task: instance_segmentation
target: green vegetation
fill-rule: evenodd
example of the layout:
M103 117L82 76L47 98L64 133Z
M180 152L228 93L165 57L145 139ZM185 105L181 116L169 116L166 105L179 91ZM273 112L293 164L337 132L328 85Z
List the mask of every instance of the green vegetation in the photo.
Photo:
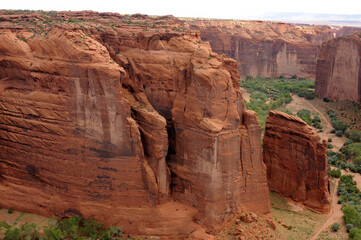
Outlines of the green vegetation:
M338 167L336 168L346 169L347 165L345 157L342 153L338 152L334 152L329 150L327 152L328 163L333 166Z
M349 233L349 239L361 239L361 202L360 204L361 196L361 191L357 188L356 183L353 179L353 176L349 175L343 175L340 179L339 185L336 193L340 196L338 203L342 204L343 218L346 224L346 228Z
M20 240L24 239L29 240L41 239L48 240L46 239L59 240L69 240L76 239L80 240L84 239L97 239L104 240L119 239L122 234L123 230L121 228L113 226L109 228L106 228L105 225L94 220L85 220L80 217L72 217L67 219L60 219L54 222L54 220L47 226L41 229L35 224L25 223L19 226L14 225L10 225L4 222L0 222L0 233L4 233L4 239L9 240Z
M338 169L333 169L329 171L329 176L335 178L340 178L341 174L341 171Z
M351 160L353 162L346 165L344 163L343 165L349 168L352 172L359 173L361 174L361 142L353 142L350 140L346 141L343 146L340 150L341 153L337 153L337 157L332 156L328 156L328 160L331 165L334 165L339 167L341 163L338 161L338 157L342 155L342 157L343 161L347 160Z
M13 208L9 208L8 210L8 214L12 214L14 211L14 209Z
M247 108L256 112L258 116L260 124L264 127L266 119L270 110L282 109L282 106L291 102L292 98L291 94L296 94L300 93L304 96L303 92L309 91L313 93L314 85L314 81L310 80L302 79L286 79L282 78L274 79L276 78L268 79L258 76L254 79L252 75L247 75L245 79L241 81L241 86L248 90L251 95L250 101L246 103Z
M336 136L341 137L344 133L346 130L348 126L344 122L340 121L338 121L338 119L334 111L330 110L328 110L327 113L329 116L331 120L331 123L334 128L334 131L331 132L336 134Z
M321 120L318 115L315 115L312 119L311 112L309 110L303 109L297 112L297 116L299 117L309 125L314 127L318 129L322 129Z
M352 240L361 240L361 229L357 228L353 228L350 230L349 239Z
M299 97L303 97L309 100L311 100L315 98L314 91L307 89L303 89L299 90L297 94Z
M337 232L341 227L339 223L335 222L336 223L333 223L330 227L333 232Z
M345 136L349 138L352 142L361 142L361 131L360 131L353 129L354 130L350 130L345 132Z

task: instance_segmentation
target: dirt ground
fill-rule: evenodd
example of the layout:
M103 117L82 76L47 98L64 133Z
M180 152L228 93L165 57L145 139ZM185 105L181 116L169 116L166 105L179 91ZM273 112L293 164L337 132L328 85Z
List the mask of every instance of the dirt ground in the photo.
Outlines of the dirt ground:
M316 233L310 240L333 239L347 239L348 235L346 231L346 227L344 222L342 218L343 214L342 210L341 209L341 205L337 203L338 199L337 193L337 189L339 181L339 179L332 179L332 184L331 199L332 203L331 204L332 208L327 219L324 223L318 230ZM330 230L330 226L335 222L339 223L341 225L341 229L337 232L333 232Z
M240 88L241 93L245 101L246 100L248 103L250 100L250 93L244 88Z

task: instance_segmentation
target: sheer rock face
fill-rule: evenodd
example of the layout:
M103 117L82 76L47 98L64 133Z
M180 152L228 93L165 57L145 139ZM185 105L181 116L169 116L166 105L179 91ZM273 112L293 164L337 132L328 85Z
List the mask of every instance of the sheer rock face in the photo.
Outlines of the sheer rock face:
M213 20L190 20L189 23L191 27L200 31L202 40L209 41L213 50L219 54L223 54L236 60L239 64L238 68L241 76L245 76L249 74L255 76L260 75L264 77L278 77L282 75L288 77L295 75L299 77L312 78L314 79L316 74L316 61L320 46L323 41L339 36L348 35L357 32L361 32L360 28L346 27L312 26L260 21Z
M347 37L339 38L325 42L322 46L317 62L317 73L315 85L315 94L321 98L328 98L332 100L350 100L356 102L361 103L361 39L359 35L354 35Z
M326 142L320 143L317 133L314 132L311 127L304 122L300 118L276 111L270 111L266 124L266 129L263 141L263 156L267 169L268 184L270 189L303 204L311 209L320 212L326 212L330 211L330 188L328 176L328 163L326 153Z
M201 225L211 230L218 229L240 209L264 213L269 212L269 205L266 169L261 157L261 129L254 112L246 110L239 89L239 78L236 61L214 54L208 43L201 43L198 33L171 30L177 20L171 17L149 18L143 15L126 17L115 14L88 12L29 13L1 15L0 34L0 137L0 207L5 208L13 207L17 210L51 216L81 215L103 221L107 224L121 226L130 233L182 239Z

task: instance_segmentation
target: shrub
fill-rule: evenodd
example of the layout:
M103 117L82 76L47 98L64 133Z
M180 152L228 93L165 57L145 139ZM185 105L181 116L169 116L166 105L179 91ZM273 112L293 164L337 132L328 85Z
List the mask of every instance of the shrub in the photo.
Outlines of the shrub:
M352 228L350 231L349 235L349 239L352 240L361 240L361 229L357 228Z
M109 229L110 235L113 237L120 237L122 235L123 231L123 229L119 227L113 226L112 225Z
M355 130L351 130L347 132L347 136L345 132L345 134L351 141L356 142L361 142L361 131Z
M349 224L351 223L347 224L346 223L346 228L347 232L351 232L349 231L353 228L353 224Z
M332 142L332 139L330 138L328 138L328 142Z
M305 98L309 100L313 100L315 97L315 96L313 91L307 91L305 95Z
M347 168L347 164L345 162L341 162L340 167L342 169L346 169Z
M328 143L327 145L327 149L332 149L334 146L333 145Z
M337 232L341 227L339 223L336 222L331 225L331 229L333 232Z
M361 166L361 156L357 156L359 157L355 157L352 162L354 165Z
M338 131L337 130L335 134L337 135L335 136L342 137L343 133L343 132L339 130Z
M323 101L326 102L330 102L330 99L326 98L324 98Z
M297 79L297 75L293 74L295 75L292 75L291 79Z
M360 227L361 225L361 220L360 215L357 211L354 206L350 205L346 205L346 206L342 208L343 213L344 213L343 217L342 217L346 224L352 224L356 227Z
M333 129L329 132L331 133L335 133L336 132L335 129Z
M22 240L20 239L32 240L39 239L39 233L36 225L34 224L25 223L19 227L8 226L8 227L4 235L4 239L9 240Z
M327 113L331 119L335 117L336 117L336 115L333 110L328 110Z
M329 176L335 178L340 178L341 174L341 171L338 169L333 169L329 171Z
M303 109L301 111L300 109L297 113L298 118L299 117L309 125L313 124L312 123L311 114L309 110Z
M349 168L351 172L356 173L358 172L358 167L357 166L353 164L349 164L348 167Z
M339 150L343 153L344 153L346 158L348 159L352 159L361 158L361 142L356 142L358 143L352 143L347 145L343 144L345 145Z
M297 92L299 93L297 95L300 97L304 97L309 100L310 100L314 99L315 95L314 97L314 92L310 90L306 89L303 89Z
M342 133L347 129L347 125L341 121L336 121L332 122L331 120L331 122L336 131L337 133L337 131L341 131Z
M113 237L119 237L123 232L122 228L116 227L111 227L108 229L106 229L103 223L100 223L94 220L85 220L77 216L66 219L60 219L54 224L49 225L48 227L44 228L44 234L47 240L48 239L60 240L65 239L98 239L109 240Z
M251 75L246 75L246 80L253 80L253 76Z
M14 209L13 208L9 208L8 210L8 214L12 214L14 211Z

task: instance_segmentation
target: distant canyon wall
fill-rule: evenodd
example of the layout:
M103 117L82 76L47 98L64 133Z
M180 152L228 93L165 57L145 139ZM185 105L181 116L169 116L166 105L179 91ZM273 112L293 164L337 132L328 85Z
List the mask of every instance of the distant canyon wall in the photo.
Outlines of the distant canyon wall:
M333 100L348 100L361 103L361 38L359 34L351 35L352 36L338 38L325 42L322 46L317 62L317 71L315 89L315 94L321 98L327 98Z
M213 50L219 54L223 54L236 60L239 64L238 68L241 76L245 76L249 74L253 76L259 75L265 77L290 77L294 75L301 77L314 79L316 74L316 61L320 47L323 41L337 37L351 34L355 32L361 32L360 28L350 27L337 27L297 25L284 23L257 21L216 20L193 20L188 22L193 29L198 29L201 33L202 40L210 42Z

